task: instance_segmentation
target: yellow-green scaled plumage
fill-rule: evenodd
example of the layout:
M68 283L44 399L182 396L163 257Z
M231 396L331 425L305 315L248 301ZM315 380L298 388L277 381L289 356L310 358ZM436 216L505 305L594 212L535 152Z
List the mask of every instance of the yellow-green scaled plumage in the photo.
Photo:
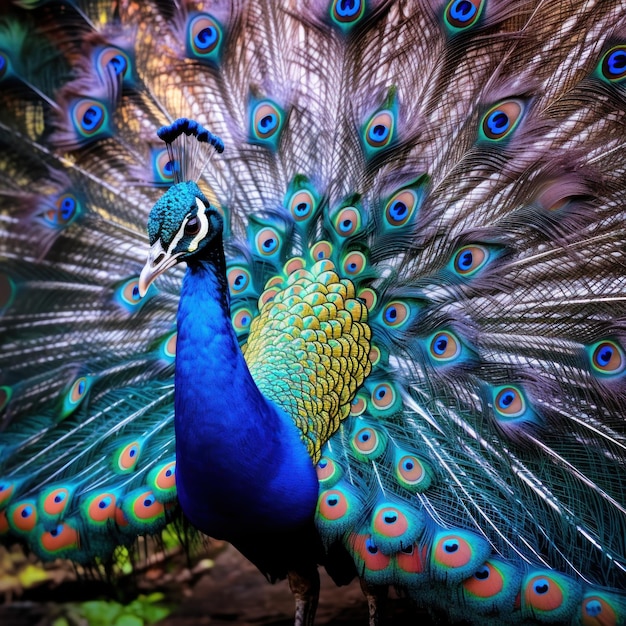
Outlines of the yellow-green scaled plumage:
M248 366L261 391L290 414L301 431L313 461L319 460L322 445L337 431L342 420L348 416L352 399L372 368L369 358L371 333L367 324L367 307L357 300L353 284L347 279L340 280L331 261L318 261L308 271L303 267L295 270L293 260L287 263L292 273L287 276L284 285L270 280L271 285L260 297L259 315L251 322L249 338L243 348Z

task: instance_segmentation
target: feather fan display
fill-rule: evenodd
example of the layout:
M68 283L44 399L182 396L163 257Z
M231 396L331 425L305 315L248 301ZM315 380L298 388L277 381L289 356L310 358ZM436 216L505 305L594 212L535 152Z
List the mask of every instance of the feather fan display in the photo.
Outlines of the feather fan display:
M391 585L452 623L626 625L626 10L622 0L284 0L194 2L184 0L17 0L0 8L0 539L22 543L42 559L66 558L85 565L109 562L117 549L183 520L207 535L231 542L271 580L288 577L296 600L296 624L313 624L318 590L317 567L324 566L339 585L359 576L370 607L370 624L383 623L382 599Z

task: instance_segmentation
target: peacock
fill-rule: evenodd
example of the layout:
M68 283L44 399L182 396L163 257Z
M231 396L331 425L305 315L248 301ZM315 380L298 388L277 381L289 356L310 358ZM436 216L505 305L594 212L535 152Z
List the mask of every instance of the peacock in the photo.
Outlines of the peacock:
M15 0L0 10L0 535L5 543L20 542L42 559L65 558L84 565L109 563L118 549L174 523L230 542L271 581L287 578L295 598L295 624L312 625L319 591L318 567L322 565L339 585L360 578L373 626L384 621L384 598L391 585L451 623L626 625L626 7L621 0L214 0Z

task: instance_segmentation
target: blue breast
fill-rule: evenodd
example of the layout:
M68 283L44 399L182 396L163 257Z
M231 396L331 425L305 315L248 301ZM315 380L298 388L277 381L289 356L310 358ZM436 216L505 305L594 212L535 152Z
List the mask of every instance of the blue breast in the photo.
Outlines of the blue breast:
M177 489L182 508L192 524L211 536L232 541L252 533L284 532L312 521L317 500L318 484L312 461L291 418L262 395L251 377L231 326L226 283L218 261L203 261L187 269L179 304L175 389L177 468Z

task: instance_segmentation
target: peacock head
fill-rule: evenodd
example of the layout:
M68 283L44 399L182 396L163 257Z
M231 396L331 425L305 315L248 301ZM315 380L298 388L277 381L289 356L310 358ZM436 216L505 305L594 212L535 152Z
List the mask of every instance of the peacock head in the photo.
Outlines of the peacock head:
M147 226L150 244L148 258L139 278L139 291L142 298L155 278L179 262L186 261L198 255L223 232L223 219L217 209L212 207L195 182L188 181L176 184L169 189L155 204L150 213Z

